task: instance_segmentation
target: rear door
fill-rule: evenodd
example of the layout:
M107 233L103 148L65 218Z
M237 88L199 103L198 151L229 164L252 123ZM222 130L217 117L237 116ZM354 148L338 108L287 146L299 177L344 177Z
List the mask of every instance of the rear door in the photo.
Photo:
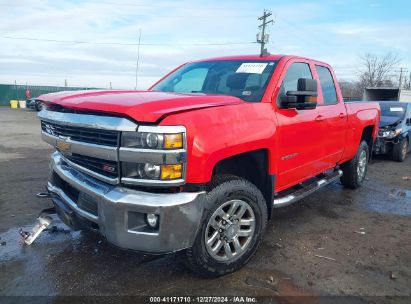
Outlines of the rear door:
M287 109L278 108L277 112L278 126L278 135L277 139L278 153L278 162L276 186L275 191L278 192L296 184L325 170L325 164L322 160L324 153L323 139L324 140L323 124L317 120L320 114L320 109L305 110ZM286 65L284 70L280 76L280 90L276 97L277 108L279 104L281 96L286 94L287 91L293 91L297 90L297 83L299 78L314 78L309 61L298 59L292 59Z
M315 72L319 82L319 87L318 106L319 116L318 120L322 120L324 129L324 138L323 142L324 150L324 157L322 161L325 162L327 167L330 168L334 167L340 160L344 151L347 120L347 112L342 98L339 98L337 91L334 77L329 67L317 64L315 64Z

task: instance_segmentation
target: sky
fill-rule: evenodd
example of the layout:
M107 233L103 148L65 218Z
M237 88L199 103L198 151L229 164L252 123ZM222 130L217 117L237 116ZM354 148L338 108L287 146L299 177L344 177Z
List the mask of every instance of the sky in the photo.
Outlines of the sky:
M139 65L137 77L137 89L145 89L175 67L190 60L229 55L258 54L260 46L255 42L259 23L258 17L262 15L264 9L271 11L274 24L269 26L269 37L268 51L273 54L292 54L324 61L333 66L339 80L355 80L361 67L359 57L367 52L383 55L389 52L397 54L402 61L397 68L404 67L411 73L411 2L406 0L329 0L309 1L287 0L254 1L236 0L184 0L180 1L160 0L155 1L143 0L85 0L0 0L0 83L64 86L66 80L69 86L108 88L121 89L134 89L136 85L136 65L139 53ZM139 52L138 47L140 31L141 35Z

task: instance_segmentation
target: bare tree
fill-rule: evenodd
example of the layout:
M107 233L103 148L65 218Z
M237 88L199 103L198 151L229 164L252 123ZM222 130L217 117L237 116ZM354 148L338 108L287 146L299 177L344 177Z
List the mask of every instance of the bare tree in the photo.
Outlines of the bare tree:
M392 83L389 74L394 67L399 64L401 60L399 59L397 55L392 53L388 53L383 56L378 55L370 53L367 53L362 56L360 56L362 67L360 71L359 79L362 87L378 87L386 85Z
M343 97L347 100L361 100L363 93L363 89L358 81L350 80L340 80L339 83Z

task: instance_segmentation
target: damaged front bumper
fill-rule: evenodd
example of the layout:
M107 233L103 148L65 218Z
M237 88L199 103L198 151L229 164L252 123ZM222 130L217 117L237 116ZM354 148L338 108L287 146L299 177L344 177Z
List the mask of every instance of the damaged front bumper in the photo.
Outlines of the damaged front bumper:
M373 152L378 155L381 154L387 154L391 152L393 148L394 145L399 143L399 137L391 138L377 137L376 141L375 142Z
M99 231L111 243L121 248L153 253L167 253L191 247L194 241L203 213L205 192L159 193L144 192L118 186L110 185L97 180L74 169L67 164L58 152L54 152L51 158L51 172L47 187L60 218L67 224L75 228L87 227ZM158 216L158 226L152 229L146 221L146 214L154 214Z

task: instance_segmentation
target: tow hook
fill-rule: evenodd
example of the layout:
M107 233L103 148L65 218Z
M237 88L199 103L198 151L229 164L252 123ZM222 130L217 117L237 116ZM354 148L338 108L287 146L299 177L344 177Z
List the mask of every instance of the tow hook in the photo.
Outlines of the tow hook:
M48 198L50 197L50 193L48 192L40 192L36 194L36 197L39 198Z

